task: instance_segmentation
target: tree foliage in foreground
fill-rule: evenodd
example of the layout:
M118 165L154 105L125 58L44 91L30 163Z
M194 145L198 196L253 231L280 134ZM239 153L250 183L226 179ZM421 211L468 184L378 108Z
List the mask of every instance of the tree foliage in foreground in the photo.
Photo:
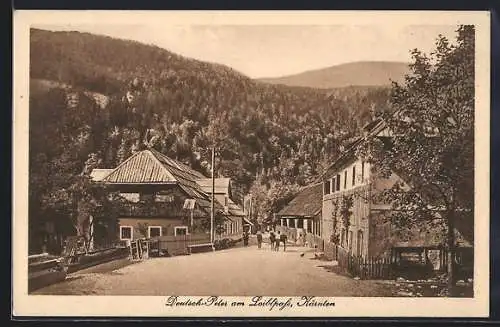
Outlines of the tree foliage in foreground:
M448 275L450 292L454 281L454 252L456 244L456 230L472 242L474 222L474 89L474 42L475 34L473 26L460 26L457 31L456 42L452 43L441 35L437 40L435 51L428 55L416 49L412 52L414 61L411 66L411 71L403 85L393 84L391 102L394 112L383 117L393 136L385 138L376 138L360 153L368 156L381 175L387 177L393 172L403 179L405 183L397 183L391 188L380 193L378 197L386 203L391 203L394 210L391 216L393 224L399 228L441 229L449 255Z

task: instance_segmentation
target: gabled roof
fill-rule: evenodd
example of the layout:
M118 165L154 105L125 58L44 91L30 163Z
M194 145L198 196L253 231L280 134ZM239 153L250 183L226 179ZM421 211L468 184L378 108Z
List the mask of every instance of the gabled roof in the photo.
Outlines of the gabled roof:
M215 178L214 183L215 181L215 193L218 194L229 194L230 182L230 178ZM202 178L195 181L200 185L204 192L211 194L212 192L212 179L210 178Z
M187 193L194 198L206 199L207 197L201 188L196 182L197 179L206 178L202 174L194 170L186 165L172 159L152 149L147 149L134 154L122 163L103 179L103 182L110 184L177 184Z
M199 180L208 180L205 176L186 165L170 158L153 149L147 149L134 154L114 169L94 169L90 175L101 176L101 181L108 184L168 184L177 185L183 189L191 198L196 200L196 204L209 213L211 208L210 192L205 192L197 182ZM237 216L241 215L238 210L239 208L234 202L230 207L230 214ZM219 211L224 211L223 205L216 200L214 204L215 209ZM220 179L219 184L224 185L229 183L229 179Z
M282 216L306 216L311 217L315 216L321 212L322 206L322 200L323 194L322 187L322 183L317 183L304 187L297 195L287 206L277 213L277 215Z

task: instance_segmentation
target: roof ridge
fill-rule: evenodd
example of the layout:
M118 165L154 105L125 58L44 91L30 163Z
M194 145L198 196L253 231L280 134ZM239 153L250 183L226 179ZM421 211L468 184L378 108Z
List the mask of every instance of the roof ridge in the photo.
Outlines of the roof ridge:
M175 177L153 153L151 150L152 149L146 149L145 152L148 152L148 155L152 156L154 161L156 161L162 168L167 174L173 181L178 182L178 181Z
M182 171L196 178L190 180L194 182L198 179L201 179L196 175L198 174L202 176L204 175L191 167L177 160L171 158L160 152L156 150L151 148L152 149L148 149L155 158L163 165L167 165L174 168ZM157 156L159 156L175 163L175 166L165 163L165 164L160 161Z
M126 159L116 167L113 170L113 171L108 174L102 181L107 181L109 177L113 174L120 168L123 166L129 161L136 156L142 152L143 151L139 151L135 153L134 153L129 157Z

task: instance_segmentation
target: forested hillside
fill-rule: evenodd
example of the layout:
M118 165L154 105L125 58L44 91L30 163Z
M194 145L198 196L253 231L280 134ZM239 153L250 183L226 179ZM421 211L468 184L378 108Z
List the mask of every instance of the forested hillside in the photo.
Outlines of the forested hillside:
M230 177L241 183L247 192L250 188L256 193L271 192L271 206L281 203L299 186L310 183L320 174L331 159L337 155L340 147L358 133L360 127L371 119L377 110L385 110L389 90L385 88L351 88L326 91L309 88L278 86L254 81L230 68L186 58L157 47L107 37L75 32L52 32L32 29L30 46L32 89L30 102L30 208L33 215L41 216L58 214L71 215L75 208L70 195L80 183L77 176L86 175L92 167L113 168L141 147L150 146L199 170L209 172L209 148L214 145L218 148L216 167L218 174Z

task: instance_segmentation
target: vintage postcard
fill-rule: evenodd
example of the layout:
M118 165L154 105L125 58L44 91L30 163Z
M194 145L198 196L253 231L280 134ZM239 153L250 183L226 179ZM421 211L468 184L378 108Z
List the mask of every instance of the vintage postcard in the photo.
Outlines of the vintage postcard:
M13 204L13 314L19 316L288 317L487 317L489 313L489 181L490 16L488 12L320 11L207 11L18 11L14 13Z

